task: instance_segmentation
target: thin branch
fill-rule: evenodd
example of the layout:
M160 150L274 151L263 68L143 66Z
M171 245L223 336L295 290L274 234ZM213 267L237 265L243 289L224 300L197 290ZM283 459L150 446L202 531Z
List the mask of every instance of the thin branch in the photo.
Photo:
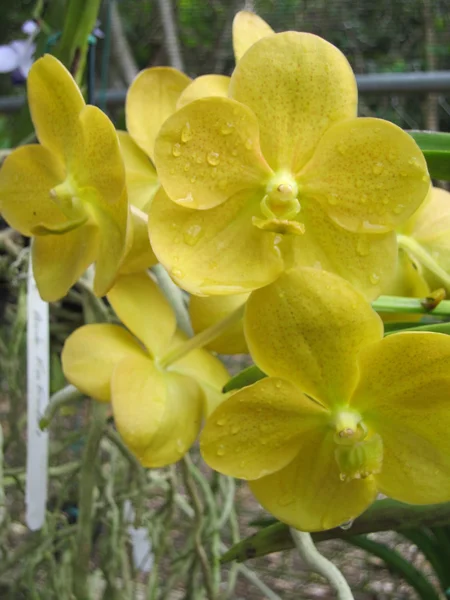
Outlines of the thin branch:
M336 590L339 600L354 600L350 587L342 574L336 566L322 555L319 552L316 548L309 533L305 532L301 532L291 527L290 531L295 544L300 555L304 562L310 569L326 578L332 587Z
M165 45L168 53L170 65L181 71L184 71L184 66L177 33L172 4L171 0L158 0L159 7L162 21L165 39Z

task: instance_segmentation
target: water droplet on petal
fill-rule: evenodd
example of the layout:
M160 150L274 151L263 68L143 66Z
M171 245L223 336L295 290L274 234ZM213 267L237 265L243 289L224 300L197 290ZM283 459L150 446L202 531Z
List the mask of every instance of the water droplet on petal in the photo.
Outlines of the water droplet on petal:
M340 525L339 524L339 528L343 530L347 530L351 528L353 524L354 520L355 519L349 519L349 520L345 522Z
M328 198L328 203L333 206L338 204L339 198L338 194L334 193L331 193Z
M171 275L176 278L181 279L184 277L184 273L179 269L177 268L173 268L171 271Z
M188 245L193 246L197 243L202 233L202 227L197 224L192 224L187 227L184 233L184 240Z
M225 449L222 443L218 447L216 452L217 456L224 456L225 454Z
M190 181L191 183L195 183L196 179L196 176L192 176L194 177L191 177Z
M225 135L229 135L232 133L234 125L230 122L228 122L222 126L220 130L221 134L227 136Z
M385 226L377 224L372 223L369 221L364 221L362 226L364 230L371 232L382 232L386 231L386 230ZM373 209L368 212L370 213L374 213Z
M186 162L184 166L184 170L185 172L189 171L190 167L190 163L188 162Z
M186 122L186 123L181 132L181 142L186 143L191 139L192 135L192 131L189 122Z
M240 430L240 427L236 425L234 425L233 427L232 425L231 431L232 435L236 435Z
M184 453L186 448L184 443L183 440L179 439L178 439L176 443L177 451L181 454L183 454Z
M177 158L178 157L181 155L181 146L179 143L175 143L172 148L172 152L173 156Z
M186 196L187 197L177 199L176 203L183 205L191 205L194 201L193 195L190 191Z
M249 137L245 143L245 147L248 151L249 150L253 147L253 142Z
M225 423L226 422L225 419L221 418L223 419L219 419L216 421L216 425L221 426L223 426Z
M384 168L383 163L379 162L378 162L374 164L372 168L373 174L377 176L381 174Z
M278 381L277 381L275 385L276 388L280 389L282 386L282 382Z
M219 153L212 151L210 151L207 156L207 162L212 166L216 166L218 165L220 161L220 157Z
M398 215L404 210L404 205L400 204L398 204L393 208L393 212Z
M345 145L346 144L340 143L337 148L340 155L341 154L343 157L345 154L347 149Z
M295 501L295 496L291 493L285 493L287 494L283 494L278 498L278 502L280 506L287 506L293 504Z
M371 273L369 277L370 282L372 285L376 285L379 281L380 280L380 276L378 274L374 273Z

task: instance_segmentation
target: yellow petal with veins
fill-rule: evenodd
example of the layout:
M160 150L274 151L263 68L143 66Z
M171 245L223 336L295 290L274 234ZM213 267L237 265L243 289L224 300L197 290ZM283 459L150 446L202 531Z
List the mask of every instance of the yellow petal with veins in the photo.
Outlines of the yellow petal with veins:
M71 175L75 181L74 190L79 196L85 209L97 224L101 232L94 284L94 292L100 296L105 295L113 284L123 260L131 245L132 235L129 219L129 211L125 183L125 171L117 136L113 125L107 116L96 107L86 106L80 116L81 137L77 140L75 156L69 165L69 182Z
M191 296L189 304L189 312L193 329L196 334L212 326L225 318L244 304L248 298L248 293L228 296L213 296L205 297ZM243 331L243 319L234 324L217 338L209 343L205 347L213 351L225 354L231 354L248 353L247 345L245 339Z
M328 217L323 207L311 199L304 203L299 218L305 226L304 234L300 236L285 236L280 246L285 255L291 255L291 265L296 266L306 266L324 270L337 274L348 281L369 300L377 298L394 277L398 253L395 232L381 234L355 233L347 231L338 225Z
M438 503L450 500L450 439L448 435L450 420L448 405L450 394L450 337L439 333L405 332L391 335L363 350L360 361L360 380L350 405L359 412L367 425L381 436L384 449L382 472L376 476L381 491L393 498L405 502L416 504Z
M213 97L201 99L191 103L178 111L167 120L160 130L155 146L155 163L162 186L173 201L188 208L203 209L213 208L224 202L239 191L258 188L266 183L272 174L260 151L258 123L253 113L246 107L226 98Z
M163 373L156 368L151 360L133 356L121 362L114 371L112 383L112 399L114 418L118 430L127 445L145 467L162 467L178 461L189 449L194 442L200 429L202 414L203 393L195 381L178 373Z
M255 198L246 194L238 195L216 208L202 211L183 208L170 201L162 189L156 195L151 207L149 217L149 229L151 245L160 262L165 266L176 283L189 292L199 295L222 295L244 293L268 284L275 279L284 270L284 262L277 245L277 235L270 232L263 232L252 225L251 219L255 209Z
M232 76L230 86L230 97L248 106L255 114L259 123L262 152L273 170L286 169L294 173L301 169L311 156L321 137L334 121L356 117L357 95L356 81L348 61L337 48L317 36L308 33L286 32L264 38L254 44L239 62Z
M392 230L402 223L414 213L427 196L430 184L425 158L414 140L404 131L392 123L380 119L360 118L339 123L329 129L321 139L311 160L297 176L300 192L305 198L314 198L321 203L328 215L338 224L349 231L375 234Z
M68 219L50 196L50 191L65 179L65 171L61 162L52 155L50 151L41 146L36 145L20 146L5 159L0 171L0 207L2 215L9 225L24 235L31 236L33 228L40 225L55 226L67 223Z
M309 268L300 268L286 272L270 285L252 293L247 303L244 324L244 330L250 352L256 364L268 375L282 377L294 383L305 393L326 406L336 406L347 402L358 381L358 356L361 349L382 337L383 329L381 320L362 295L343 279L333 274Z
M176 326L175 316L169 304L156 284L147 273L137 273L133 274L120 276L114 286L110 291L107 297L118 317L127 327L145 346L153 357L159 356L163 352L167 350L175 332Z
M222 388L229 379L229 375L225 367L221 361L206 350L202 348L198 348L193 350L170 366L169 370L192 378L200 385L205 395L204 416L209 414L223 401L224 396L221 392ZM170 347L172 349L186 341L188 336L178 330L175 334Z
M129 202L137 208L146 212L150 202L159 186L159 183L155 168L148 157L133 140L129 134L123 131L117 131L118 135L123 159L125 164L126 180Z
M177 104L177 109L181 108L193 101L206 97L227 97L230 80L230 77L222 75L204 75L197 78L184 89L179 98Z
M234 17L232 30L233 46L236 63L240 60L247 50L257 41L274 33L273 29L260 17L256 14L248 11L239 11Z
M146 69L140 72L131 85L128 91L126 101L126 119L127 129L138 146L154 161L154 148L155 140L159 130L166 119L175 111L177 101L181 93L191 82L190 78L174 68L166 67L156 67Z
M318 429L302 436L297 457L283 469L263 478L250 482L250 488L262 506L280 520L302 531L319 531L336 527L357 517L375 500L377 493L376 483L373 476L362 479L353 479L349 481L341 481L339 470L334 454L336 445L333 440L333 433Z
M85 394L97 400L107 402L111 401L111 383L113 371L120 362L125 358L132 356L145 358L145 353L131 334L121 326L108 324L90 324L78 328L69 336L65 342L61 356L63 372L68 381L74 385Z
M202 433L200 444L202 454L205 460L213 469L229 476L252 480L257 479L281 469L291 462L299 452L303 436L317 427L325 428L329 413L319 405L306 397L297 387L285 380L276 378L267 378L243 389L232 395L219 406L209 418Z
M74 285L90 265L96 260L100 241L97 227L90 225L84 225L61 235L35 236L32 245L32 255L34 276L42 299L48 302L53 302L65 296L70 288Z
M78 135L79 125L78 121L79 115L85 106L84 100L79 89L70 73L61 62L51 55L47 54L32 64L27 80L27 94L31 115L37 136L41 144L57 155L61 160L68 161L72 155L72 144Z

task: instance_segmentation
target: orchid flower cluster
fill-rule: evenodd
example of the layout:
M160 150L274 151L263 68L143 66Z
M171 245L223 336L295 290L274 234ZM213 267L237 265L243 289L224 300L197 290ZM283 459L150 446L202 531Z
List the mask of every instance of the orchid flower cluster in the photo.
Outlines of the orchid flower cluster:
M236 65L232 76L208 75L193 79L170 67L145 68L132 83L126 99L126 131L117 131L102 110L88 105L67 69L49 54L34 63L28 75L28 100L39 144L18 147L5 161L0 172L0 210L9 225L30 238L34 273L41 296L49 302L61 299L91 264L95 264L94 294L106 297L122 324L101 323L82 326L67 339L61 357L66 378L94 400L111 403L115 424L126 445L146 467L161 467L178 461L199 438L203 460L218 472L250 481L251 490L262 505L279 519L303 531L325 530L357 517L381 493L412 504L450 501L450 337L436 332L401 332L383 338L383 321L369 304L381 294L423 297L438 286L450 288L450 198L448 192L432 188L424 156L412 137L392 123L376 118L357 118L357 85L349 63L337 48L314 34L293 32L276 33L254 14L239 12L232 28ZM176 315L148 268L159 262L190 299L190 316L196 336L190 339L177 328ZM248 353L267 377L236 392L221 393L229 377L216 353Z

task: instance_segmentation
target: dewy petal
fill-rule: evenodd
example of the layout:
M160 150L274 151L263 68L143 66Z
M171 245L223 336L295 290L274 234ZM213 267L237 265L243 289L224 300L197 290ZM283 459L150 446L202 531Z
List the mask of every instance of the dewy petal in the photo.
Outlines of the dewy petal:
M328 416L327 411L307 397L294 385L282 379L274 378L267 378L243 389L234 394L222 403L209 418L202 433L200 444L202 455L210 467L226 475L251 480L257 479L280 470L292 461L299 451L304 434L318 427L324 429Z
M333 440L333 431L318 430L302 436L297 457L282 470L250 483L250 488L262 506L280 520L302 531L316 531L329 529L354 519L366 509L375 500L377 492L375 480L372 475L364 479L355 479L344 482L340 480L340 475L334 453L336 445Z
M130 356L145 357L145 353L131 334L122 327L110 324L92 324L83 326L77 329L69 336L65 342L61 356L63 372L68 381L74 385L85 394L100 401L109 402L111 398L111 382L113 371L122 360Z
M99 243L99 232L95 226L85 225L60 235L36 236L33 241L32 248L33 270L39 292L43 300L50 302L58 300L66 295L70 287L74 285L86 270L97 258Z
M450 395L450 337L442 334L410 332L392 335L365 349L361 355L360 380L351 404L362 416L365 423L382 437L384 452L382 472L376 476L381 492L401 501L417 504L437 503L450 500L450 439L448 432L450 425L449 401Z
M150 277L147 273L136 273L136 274L120 276L113 288L109 292L107 297L118 317L145 346L153 357L167 350L176 329L176 321L172 309L155 282Z
M426 197L430 184L425 158L414 140L404 131L390 122L372 118L359 118L339 123L330 128L321 139L311 160L297 177L302 196L307 199L311 197L318 200L332 219L344 228L355 232L378 233L392 230L412 215Z
M268 375L281 377L296 384L303 392L328 406L338 406L347 403L358 379L358 355L363 347L381 338L383 334L382 322L363 296L342 278L327 272L309 268L301 268L286 272L272 284L252 293L247 303L244 324L244 330L251 355L257 365Z
M85 105L82 95L72 76L59 60L48 54L36 61L31 68L27 80L28 101L33 122L40 143L62 158L67 158L73 140L78 134L79 125L78 121L79 115Z
M145 467L161 467L178 461L189 449L197 437L201 425L203 395L198 385L192 379L176 373L164 373L158 370L150 359L134 357L123 360L114 371L112 383L112 399L114 418L119 432L127 445L136 455Z
M123 263L119 271L120 274L129 274L144 271L151 266L155 265L158 261L150 245L148 230L148 216L143 212L134 206L130 206L133 233L132 236L132 244L124 259Z
M256 115L260 126L261 146L265 158L274 170L283 168L297 172L311 156L319 140L332 122L356 116L357 94L356 82L350 66L343 54L331 44L316 36L308 33L286 32L264 38L253 45L239 62L232 76L230 86L230 96L251 108Z
M266 184L272 173L260 151L258 122L250 109L234 101L226 98L213 97L200 99L185 106L169 118L162 127L155 143L155 163L162 186L173 201L188 208L205 209L212 208L224 202L239 191L256 188Z
M336 274L347 280L369 300L373 300L383 293L395 275L398 251L396 237L394 232L380 234L358 233L349 232L338 225L328 217L323 207L311 198L305 205L299 216L306 229L302 236L286 236L281 246L292 253L292 264L296 266L307 266L325 270Z
M179 109L191 102L206 97L228 97L228 90L230 81L230 77L223 75L217 75L211 74L198 77L184 89L179 98L177 104L177 109Z
M126 180L129 202L137 208L145 211L159 186L159 183L155 168L147 156L133 140L129 134L123 131L117 131L118 135L123 159L125 164Z
M131 85L128 91L126 101L126 117L127 129L134 140L143 151L154 161L154 146L156 137L164 121L175 111L177 101L181 93L192 80L176 69L169 67L155 67L146 69L140 72Z
M253 226L252 221L254 198L244 193L236 196L220 206L213 209L202 211L183 208L170 201L161 189L153 200L149 216L149 229L152 248L162 264L167 268L175 282L184 289L194 294L222 295L244 293L268 284L275 279L284 270L284 262L276 244L277 234L264 232Z
M51 189L62 182L65 177L65 172L62 164L46 148L36 145L28 145L17 148L6 158L0 170L0 208L2 215L9 225L24 235L31 236L33 228L40 225L52 226L61 225L67 222L67 218L50 196Z
M238 294L238 295L202 297L191 295L189 305L189 312L193 329L196 334L212 326L228 316L236 310L246 302L248 298L248 294ZM218 337L205 346L207 349L224 354L233 354L248 353L247 345L243 331L243 319L234 324Z
M260 17L256 14L248 11L238 11L234 18L232 30L233 47L236 63L240 60L247 50L255 43L261 39L274 33L273 29Z

